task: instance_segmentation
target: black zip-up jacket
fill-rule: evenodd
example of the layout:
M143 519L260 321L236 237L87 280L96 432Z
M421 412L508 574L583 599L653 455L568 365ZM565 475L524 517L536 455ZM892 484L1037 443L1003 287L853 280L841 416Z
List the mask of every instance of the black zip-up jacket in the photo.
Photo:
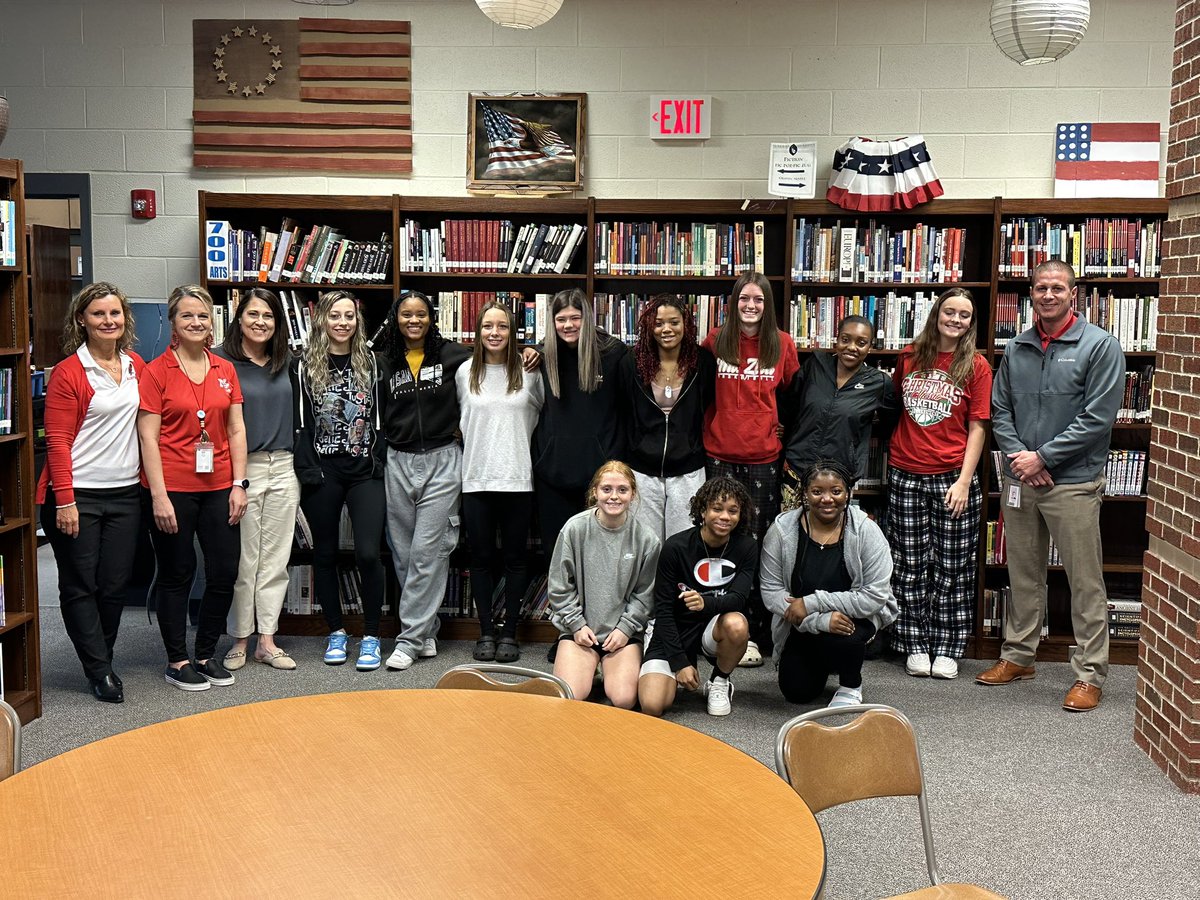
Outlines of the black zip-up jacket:
M618 367L628 348L614 338L602 333L601 369L602 383L590 395L579 388L577 351L556 336L561 396L554 398L543 363L541 373L545 394L545 402L532 438L531 451L534 475L552 487L562 490L584 489L601 464L612 459L622 459L625 447L625 429L619 413Z
M320 457L315 448L313 429L316 417L309 378L302 359L297 359L289 369L293 387L295 435L293 450L293 467L302 486L319 486L324 483L324 475L320 462ZM380 400L378 390L378 362L376 354L372 354L372 390L374 394L374 407L372 415L372 429L371 478L383 478L385 462L385 443L379 439L380 421Z
M399 451L420 453L445 447L455 442L459 427L460 415L455 378L456 370L471 358L471 351L462 345L448 342L442 344L433 360L427 357L422 362L418 378L414 379L406 361L402 360L397 368L387 357L380 356L380 393L382 404L383 433L390 447Z
M848 466L858 480L866 474L872 425L878 412L880 434L889 436L897 420L898 409L892 380L876 368L864 364L840 390L837 386L837 356L830 352L815 352L805 361L801 370L793 420L785 444L785 460L796 472L801 473L818 459L832 458Z
M617 368L622 403L621 414L627 425L628 448L624 459L635 471L661 478L677 477L704 468L706 459L703 441L703 422L706 409L713 402L716 367L714 356L702 347L699 351L696 371L689 373L672 408L665 412L656 404L651 386L641 381L637 375L635 353L629 352Z

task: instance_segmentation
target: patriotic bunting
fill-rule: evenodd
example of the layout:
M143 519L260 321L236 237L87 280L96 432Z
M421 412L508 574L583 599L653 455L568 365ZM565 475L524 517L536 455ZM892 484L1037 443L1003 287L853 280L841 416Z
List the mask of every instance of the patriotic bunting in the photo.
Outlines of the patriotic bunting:
M829 201L847 209L868 212L910 209L942 195L944 191L929 158L923 136L917 135L890 141L873 141L863 138L853 138L836 150L827 195Z

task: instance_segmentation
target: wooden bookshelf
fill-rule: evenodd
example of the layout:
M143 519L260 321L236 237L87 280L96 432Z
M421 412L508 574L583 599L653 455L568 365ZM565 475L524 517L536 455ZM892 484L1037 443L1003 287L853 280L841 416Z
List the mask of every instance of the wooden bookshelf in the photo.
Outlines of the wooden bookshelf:
M913 210L875 213L851 212L822 200L659 200L314 196L216 194L200 192L200 219L226 219L235 227L276 229L285 215L305 224L334 224L352 238L365 240L390 226L395 248L389 282L376 285L284 284L315 299L314 292L342 286L361 296L371 325L378 322L399 289L419 289L435 298L458 291L508 291L537 296L579 286L591 297L624 297L635 306L625 310L625 323L635 314L636 302L663 291L708 298L710 311L726 296L737 275L662 274L649 267L641 274L613 274L597 271L599 223L633 223L652 231L654 225L707 223L731 227L762 225L763 273L772 285L779 328L794 332L798 299L894 293L908 298L919 292L934 297L953 285L970 289L979 308L979 348L995 366L1004 352L995 340L998 294L1027 292L1029 278L1000 276L1003 224L1017 217L1043 216L1057 223L1080 222L1090 217L1121 217L1166 222L1167 205L1165 200L937 200ZM865 228L914 229L919 225L962 230L957 280L875 281L858 277L821 279L793 277L797 264L796 230L800 220ZM587 234L567 271L540 274L476 271L428 272L401 266L400 242L404 223L410 220L429 230L452 220L586 226ZM1146 546L1145 497L1107 497L1102 520L1106 578L1119 585L1140 571L1140 557ZM987 518L995 518L1000 502L988 454L983 454L979 472L986 499L981 517L976 626L968 653L994 658L1000 639L984 636L981 626L983 590L1006 584L1005 568L984 565ZM1041 659L1064 659L1071 641L1065 577L1051 571L1051 637L1042 642ZM1081 291L1095 288L1118 297L1158 294L1159 278L1138 276L1080 277ZM1113 448L1149 449L1150 425L1132 422L1114 427ZM442 636L472 638L478 633L475 619L451 619L443 623ZM284 617L283 630L324 629L319 617ZM1113 640L1113 662L1131 662L1136 656L1136 642ZM523 623L523 639L552 639L554 632L549 623ZM880 348L871 352L869 363L890 368L901 350ZM1129 370L1154 363L1153 351L1126 352ZM202 281L218 300L220 290L257 284ZM886 488L867 492L876 503L886 498ZM797 342L802 355L819 349Z
M21 161L0 159L0 200L14 201L16 216L15 225L17 265L0 268L0 348L0 366L14 370L13 433L0 440L0 502L4 518L0 528L0 555L3 559L4 624L0 626L4 699L15 708L24 723L40 717L42 711L34 491L33 434L29 347L30 343L23 171Z

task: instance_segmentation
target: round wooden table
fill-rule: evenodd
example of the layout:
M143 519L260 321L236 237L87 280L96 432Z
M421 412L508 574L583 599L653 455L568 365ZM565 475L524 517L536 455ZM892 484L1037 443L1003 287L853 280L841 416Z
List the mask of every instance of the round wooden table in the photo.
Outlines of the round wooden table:
M18 897L194 897L208 895L302 897L408 897L817 896L824 874L824 848L818 824L799 796L765 766L720 741L670 722L595 704L497 692L398 690L308 696L223 709L137 729L64 753L0 783L0 895Z

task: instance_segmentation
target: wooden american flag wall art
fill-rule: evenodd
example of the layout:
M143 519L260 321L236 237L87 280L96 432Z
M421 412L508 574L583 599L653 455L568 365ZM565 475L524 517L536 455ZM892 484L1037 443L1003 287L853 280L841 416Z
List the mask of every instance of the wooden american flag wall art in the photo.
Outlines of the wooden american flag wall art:
M193 164L199 168L326 171L371 174L412 174L411 91L411 27L407 21L302 18L298 20L195 20L193 31L194 67Z

